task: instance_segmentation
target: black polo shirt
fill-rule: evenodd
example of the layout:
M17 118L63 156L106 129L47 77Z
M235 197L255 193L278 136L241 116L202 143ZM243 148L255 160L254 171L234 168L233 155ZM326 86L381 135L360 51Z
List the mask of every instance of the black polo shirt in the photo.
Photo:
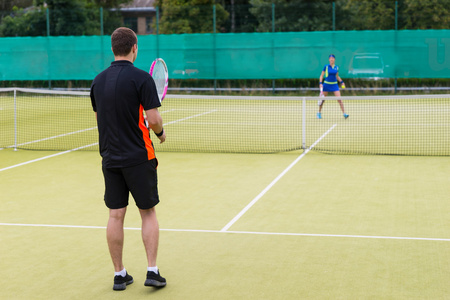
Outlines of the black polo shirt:
M143 111L159 107L160 103L153 78L146 72L137 68L129 61L124 60L111 62L111 66L96 76L91 86L90 95L93 109L97 114L97 122L99 134L99 148L103 166L107 168L126 167L133 166L155 158L153 145L150 139L149 132L144 123Z

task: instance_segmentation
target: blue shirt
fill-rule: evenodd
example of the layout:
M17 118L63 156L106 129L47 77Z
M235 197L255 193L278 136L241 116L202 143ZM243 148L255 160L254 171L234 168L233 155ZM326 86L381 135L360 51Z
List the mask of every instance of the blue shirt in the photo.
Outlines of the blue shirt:
M339 70L339 68L336 64L333 68L330 64L324 66L323 71L325 72L324 79L324 83L329 84L337 84L337 80L336 76Z

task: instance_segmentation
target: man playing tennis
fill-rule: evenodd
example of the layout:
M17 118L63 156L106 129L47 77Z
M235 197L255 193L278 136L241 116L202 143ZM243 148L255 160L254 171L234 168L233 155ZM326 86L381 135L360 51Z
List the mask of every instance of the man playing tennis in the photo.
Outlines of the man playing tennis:
M92 105L97 119L99 135L99 145L105 184L104 202L109 209L109 218L107 226L107 241L115 272L113 290L125 290L127 285L133 283L133 278L127 272L123 264L122 257L124 238L124 220L128 203L130 191L139 210L142 221L142 237L148 261L146 286L164 287L167 281L160 274L156 264L159 236L159 227L154 206L159 203L156 168L158 164L148 128L144 124L143 111L145 111L149 126L155 133L161 143L165 141L166 137L162 124L162 118L157 109L160 105L154 81L148 73L133 66L138 51L136 34L130 29L121 27L115 30L111 37L111 44L115 59L108 68L96 76L92 84L90 93Z
M319 81L320 85L320 98L327 96L329 92L334 92L335 97L340 97L341 95L339 89L338 80L340 83L342 88L345 88L345 84L339 76L338 74L339 68L335 63L335 54L331 54L329 57L329 64L324 66L322 73L321 73ZM318 101L319 107L319 111L317 114L317 119L322 119L321 113L323 105L325 101L323 98ZM337 100L339 104L343 114L344 118L346 119L350 116L345 113L344 107L342 101L343 100ZM325 80L323 80L325 76Z

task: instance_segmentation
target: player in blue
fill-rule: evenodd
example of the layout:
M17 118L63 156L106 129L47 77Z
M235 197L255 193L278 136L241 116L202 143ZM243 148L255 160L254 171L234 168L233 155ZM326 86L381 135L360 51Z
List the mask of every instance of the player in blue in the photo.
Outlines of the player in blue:
M340 83L342 88L345 88L345 84L339 76L338 74L339 68L335 63L335 54L331 54L329 57L329 64L325 65L319 79L320 83L320 98L327 96L328 92L334 92L334 96L339 97L341 96L339 88L338 81ZM325 100L321 98L318 102L319 107L319 111L317 114L317 119L322 119L321 111ZM345 113L344 107L343 105L342 100L337 100L339 104L343 114L344 118L346 119L350 116Z

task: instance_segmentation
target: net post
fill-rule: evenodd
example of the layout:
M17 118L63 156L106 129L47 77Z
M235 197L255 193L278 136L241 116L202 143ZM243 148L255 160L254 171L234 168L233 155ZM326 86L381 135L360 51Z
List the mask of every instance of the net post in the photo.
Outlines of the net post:
M17 138L18 134L17 129L17 95L17 91L14 87L14 151L17 151Z
M302 149L306 150L306 97L303 97L302 100Z

